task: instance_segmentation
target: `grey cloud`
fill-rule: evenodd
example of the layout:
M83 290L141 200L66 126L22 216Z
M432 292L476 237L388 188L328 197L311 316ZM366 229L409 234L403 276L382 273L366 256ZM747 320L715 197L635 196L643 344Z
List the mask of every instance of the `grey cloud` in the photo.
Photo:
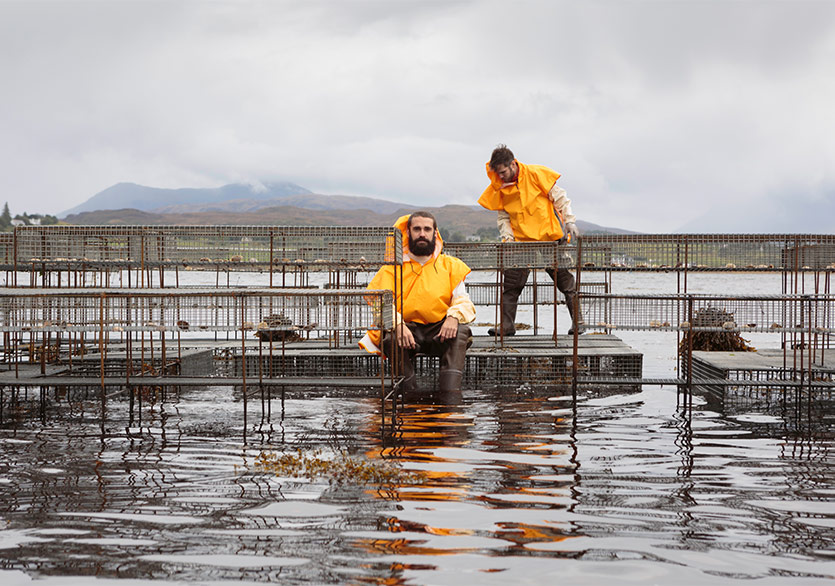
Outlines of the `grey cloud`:
M677 229L674 217L724 204L728 197L752 203L787 185L808 193L832 193L834 152L826 129L835 127L835 86L829 73L835 52L835 4L823 2L591 2L138 2L0 2L0 68L11 89L0 96L0 155L5 162L0 184L14 212L54 212L74 206L115 182L129 181L162 187L215 186L232 181L290 180L320 192L379 196L411 203L474 203L486 183L483 165L495 143L506 142L523 161L548 165L561 173L580 217L597 223L650 231Z

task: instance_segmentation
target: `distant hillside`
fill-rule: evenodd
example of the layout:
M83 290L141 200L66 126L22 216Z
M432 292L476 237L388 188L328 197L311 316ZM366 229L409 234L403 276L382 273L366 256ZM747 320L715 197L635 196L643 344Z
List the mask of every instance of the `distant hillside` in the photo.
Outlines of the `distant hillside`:
M308 192L297 194L292 194L278 198L258 200L254 199L235 199L219 202L169 205L151 209L154 213L169 214L187 214L197 212L253 212L272 207L289 206L313 210L356 210L361 209L374 210L380 213L394 213L405 204L367 197L338 195L325 195Z
M435 215L442 230L448 234L458 233L462 237L474 235L480 230L490 232L496 229L496 214L477 206L448 205L441 207L402 206L395 210L380 213L364 209L311 210L295 206L275 206L252 211L235 212L225 211L213 211L182 213L169 213L149 212L135 209L103 210L73 214L64 218L65 222L78 225L275 225L279 226L300 225L389 226L400 216L421 209L426 209ZM625 230L604 227L580 220L577 224L583 233L630 233Z
M312 193L305 188L289 182L267 183L258 187L242 184L231 184L216 188L192 188L170 189L149 187L131 183L118 183L96 194L83 203L60 214L62 216L97 210L116 210L132 208L137 210L148 211L180 205L222 204L231 200L250 200L257 201L272 200Z
M79 206L68 211L63 219L67 223L79 225L316 225L389 226L400 216L419 209L427 209L436 215L440 226L445 233L461 239L478 234L484 237L498 236L495 213L478 206L450 205L432 208L424 208L370 197L316 194L298 185L286 182L265 184L258 188L242 184L232 184L212 189L165 189L148 187L130 183L119 183L97 194ZM604 227L578 220L578 225L583 233L628 233L624 230Z

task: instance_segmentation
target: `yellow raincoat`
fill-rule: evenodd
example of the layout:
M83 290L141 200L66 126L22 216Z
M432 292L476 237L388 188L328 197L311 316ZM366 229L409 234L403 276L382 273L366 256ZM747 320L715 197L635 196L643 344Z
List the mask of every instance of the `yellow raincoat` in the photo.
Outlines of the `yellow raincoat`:
M516 241L558 241L565 235L563 220L555 210L548 195L560 174L544 166L523 164L516 160L519 170L516 183L504 186L502 181L487 163L487 174L491 182L479 198L478 203L487 209L495 211L506 211L509 215L513 234Z

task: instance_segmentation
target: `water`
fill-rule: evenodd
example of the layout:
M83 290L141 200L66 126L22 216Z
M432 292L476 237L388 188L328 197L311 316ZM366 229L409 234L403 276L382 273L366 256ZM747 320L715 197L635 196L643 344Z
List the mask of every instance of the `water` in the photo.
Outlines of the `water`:
M691 418L678 410L675 388L649 387L637 393L583 392L575 408L566 393L521 387L517 389L471 390L448 397L409 397L396 438L380 441L378 398L338 392L312 399L289 395L283 406L274 400L270 420L260 420L260 402L252 400L247 444L242 441L242 401L230 388L191 389L144 408L142 425L127 429L127 405L111 401L103 435L95 396L86 404L51 409L45 424L29 417L0 428L0 581L4 584L82 584L93 576L101 583L244 582L394 584L537 584L557 580L569 584L737 584L830 583L835 577L835 474L833 467L833 410L719 408L697 399ZM311 479L277 475L256 466L262 451L336 463L349 456L372 467L399 471L390 484L330 483L328 473ZM645 353L645 372L670 373L675 345L659 333L641 333L628 342ZM769 277L717 275L703 278L713 291L756 286L774 294ZM669 275L616 276L615 291L669 289ZM776 340L765 338L754 343L776 347Z

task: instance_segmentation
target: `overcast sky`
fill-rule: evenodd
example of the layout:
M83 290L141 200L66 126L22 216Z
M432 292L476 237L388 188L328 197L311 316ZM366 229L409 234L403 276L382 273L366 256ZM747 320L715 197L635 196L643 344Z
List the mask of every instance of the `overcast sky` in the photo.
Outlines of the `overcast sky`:
M319 193L375 196L415 205L474 204L487 182L484 165L496 143L506 143L522 162L543 164L560 172L578 217L599 224L649 232L673 232L692 218L734 202L761 207L783 201L831 201L835 193L835 2L785 1L419 1L267 1L201 2L0 0L0 201L8 201L12 213L60 213L119 181L159 187L213 187L234 182L292 181Z

